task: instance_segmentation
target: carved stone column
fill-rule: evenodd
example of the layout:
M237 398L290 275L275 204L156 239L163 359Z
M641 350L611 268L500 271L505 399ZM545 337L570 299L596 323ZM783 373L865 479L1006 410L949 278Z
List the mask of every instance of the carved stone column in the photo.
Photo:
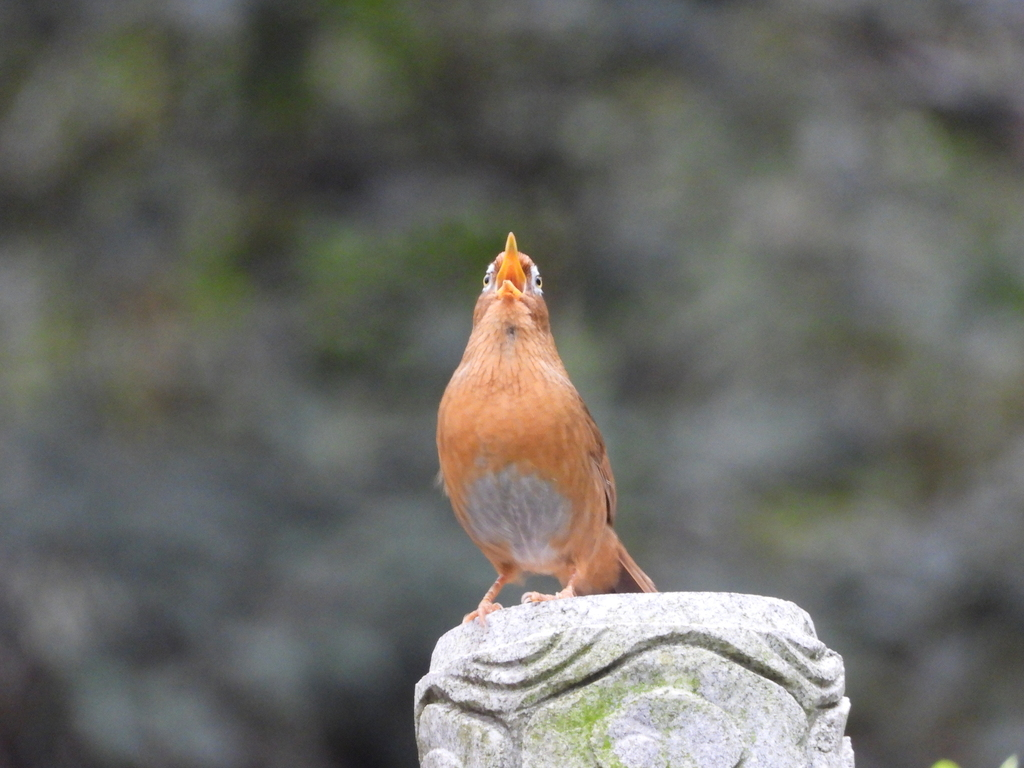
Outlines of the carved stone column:
M720 593L663 593L595 596L513 607L490 615L486 629L474 623L452 629L437 642L429 672L416 687L415 722L422 768L647 768L652 766L691 768L854 768L851 740L843 735L850 704L844 696L843 659L817 639L810 617L793 603L766 597Z

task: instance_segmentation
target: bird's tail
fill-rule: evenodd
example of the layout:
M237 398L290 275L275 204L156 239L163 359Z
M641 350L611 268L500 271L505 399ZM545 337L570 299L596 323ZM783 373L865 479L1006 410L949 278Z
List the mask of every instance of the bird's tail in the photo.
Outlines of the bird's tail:
M619 540L617 552L620 569L618 579L610 591L614 593L635 593L642 592L650 593L658 592L653 582L634 561Z

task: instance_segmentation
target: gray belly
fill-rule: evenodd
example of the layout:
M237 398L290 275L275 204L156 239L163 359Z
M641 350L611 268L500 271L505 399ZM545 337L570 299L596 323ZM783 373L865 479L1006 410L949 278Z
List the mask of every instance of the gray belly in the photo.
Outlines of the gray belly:
M511 465L499 473L482 476L471 485L468 495L467 513L472 533L483 542L507 545L518 564L526 570L542 573L555 565L558 557L550 545L551 540L566 532L570 520L571 504L552 484L534 475L522 475Z

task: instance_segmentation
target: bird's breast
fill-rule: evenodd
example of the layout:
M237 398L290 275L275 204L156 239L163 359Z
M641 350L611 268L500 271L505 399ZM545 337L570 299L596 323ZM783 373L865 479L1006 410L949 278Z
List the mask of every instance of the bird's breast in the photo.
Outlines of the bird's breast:
M569 527L572 508L571 502L559 492L553 483L535 474L522 474L514 464L499 471L484 473L470 483L464 508L467 525L472 536L481 543L508 548L517 563L527 570L542 573L549 571L558 563L558 554L551 544L554 540L565 537Z

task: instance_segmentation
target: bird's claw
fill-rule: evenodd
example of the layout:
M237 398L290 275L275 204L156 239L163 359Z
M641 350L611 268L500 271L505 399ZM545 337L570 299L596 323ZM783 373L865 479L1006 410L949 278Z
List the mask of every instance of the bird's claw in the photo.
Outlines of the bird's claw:
M502 609L502 605L498 603L486 600L481 602L476 610L466 615L463 620L463 624L469 623L476 619L483 628L487 623L486 619L487 615L496 611Z
M563 599L577 596L574 588L570 585L553 595L545 594L537 592L527 592L522 595L521 604L533 603Z

